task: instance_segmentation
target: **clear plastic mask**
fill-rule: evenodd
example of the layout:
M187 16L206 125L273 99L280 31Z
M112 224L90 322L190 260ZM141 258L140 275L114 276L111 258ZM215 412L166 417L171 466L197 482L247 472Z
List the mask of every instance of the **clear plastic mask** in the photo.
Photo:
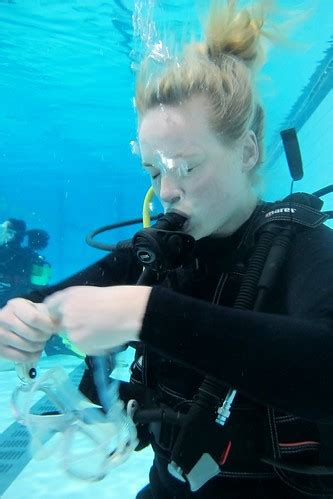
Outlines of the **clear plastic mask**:
M64 469L71 475L84 480L93 481L101 480L106 476L110 469L125 461L130 455L137 445L136 427L118 395L118 382L112 383L110 388L109 395L110 408L106 414L101 411L99 406L93 404L81 394L62 367L57 366L44 373L40 378L32 381L20 376L23 383L14 390L12 397L12 407L16 420L27 427L31 437L31 451L36 459L44 459L53 454L59 449L62 453ZM51 413L42 415L35 411L39 403ZM53 434L56 439L51 446L43 447L48 438Z

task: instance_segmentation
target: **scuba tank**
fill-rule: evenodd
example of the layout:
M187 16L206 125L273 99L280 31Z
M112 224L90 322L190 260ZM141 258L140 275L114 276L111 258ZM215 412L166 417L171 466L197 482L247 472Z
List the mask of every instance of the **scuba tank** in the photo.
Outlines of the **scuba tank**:
M34 259L32 263L30 279L30 283L34 286L40 287L44 287L48 285L51 277L52 273L51 265L41 255L37 255Z

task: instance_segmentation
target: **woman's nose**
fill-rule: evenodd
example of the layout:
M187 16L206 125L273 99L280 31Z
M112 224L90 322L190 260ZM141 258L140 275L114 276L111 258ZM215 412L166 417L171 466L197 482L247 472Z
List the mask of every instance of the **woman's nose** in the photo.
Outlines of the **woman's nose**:
M162 202L168 204L174 204L180 200L182 195L182 190L178 184L177 179L172 175L165 174L161 174L160 182L159 197Z

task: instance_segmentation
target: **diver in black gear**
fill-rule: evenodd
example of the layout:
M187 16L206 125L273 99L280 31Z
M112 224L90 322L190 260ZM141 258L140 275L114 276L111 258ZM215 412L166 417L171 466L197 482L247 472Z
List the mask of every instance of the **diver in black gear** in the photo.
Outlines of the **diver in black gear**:
M139 116L139 138L143 167L151 177L154 190L163 205L166 215L175 213L185 219L181 231L195 239L195 244L180 267L157 271L155 284L137 285L144 267L130 245L121 245L100 261L52 288L30 295L30 300L40 302L46 297L43 312L31 314L30 302L12 300L0 313L0 355L20 363L38 358L43 338L64 329L75 344L89 355L81 388L93 401L100 402L93 379L91 357L110 353L114 347L131 342L140 342L140 349L132 369L131 383L121 385L120 394L124 401L137 400L140 406L136 415L141 448L151 442L155 454L149 485L138 494L138 498L281 498L321 497L330 486L323 424L329 431L333 421L333 250L333 233L324 223L318 207L304 196L276 204L263 203L256 190L256 180L263 153L263 111L253 90L253 77L260 63L260 39L269 32L261 15L245 10L238 14L230 1L225 11L216 6L212 9L204 43L187 46L182 59L168 62L166 72L153 77L144 69L138 77L136 103ZM269 241L272 237L270 219L279 227L275 236L283 247L284 230L288 232L286 253L272 285L247 307L241 293L249 271L254 269L253 258L262 260L257 248L264 251L263 264L270 261L270 246L258 244L263 234ZM192 430L183 423L188 417L192 423L193 452L203 451L190 466L191 451L186 447L186 461L177 437ZM30 325L41 343L35 344L19 323L14 336L5 324L12 324L14 315ZM203 409L206 415L203 427L198 424L197 415ZM308 226L298 210L314 217ZM154 410L154 418L144 419L144 410ZM259 274L258 289L266 289L266 282Z
M50 269L50 265L45 258L38 251L47 247L49 236L47 232L41 229L36 229L26 230L26 223L19 219L9 218L0 225L0 307L4 306L8 300L21 295L38 288L45 287L49 284ZM23 245L26 238L27 244Z

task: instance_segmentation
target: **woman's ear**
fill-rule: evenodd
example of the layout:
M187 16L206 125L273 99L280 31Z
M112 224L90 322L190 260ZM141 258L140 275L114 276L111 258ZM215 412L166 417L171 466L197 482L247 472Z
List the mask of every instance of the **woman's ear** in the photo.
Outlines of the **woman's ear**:
M249 171L258 163L259 153L257 139L255 133L251 130L249 130L243 140L242 163L243 161L243 171Z

